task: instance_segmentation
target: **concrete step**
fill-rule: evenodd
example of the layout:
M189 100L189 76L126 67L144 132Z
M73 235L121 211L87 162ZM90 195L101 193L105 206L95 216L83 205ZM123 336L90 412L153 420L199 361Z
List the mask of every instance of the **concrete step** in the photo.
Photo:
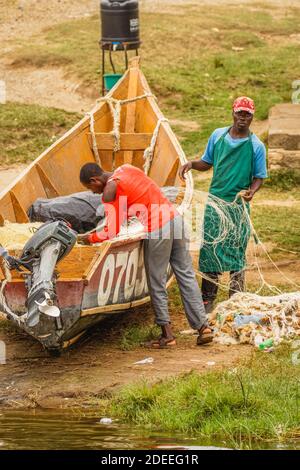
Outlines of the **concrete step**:
M269 134L268 143L270 149L276 149L280 148L291 151L300 151L300 104L280 104L275 106L270 110L269 117Z
M273 149L269 148L268 155L268 167L272 170L285 168L288 169L300 169L300 150L296 151L292 151L286 150L282 148Z

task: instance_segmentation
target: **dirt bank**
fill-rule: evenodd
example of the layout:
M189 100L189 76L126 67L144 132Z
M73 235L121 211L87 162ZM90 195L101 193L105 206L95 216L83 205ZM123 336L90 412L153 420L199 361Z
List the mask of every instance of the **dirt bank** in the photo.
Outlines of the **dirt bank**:
M7 365L0 365L0 408L14 408L31 407L54 408L87 407L96 405L99 399L106 398L122 387L142 379L156 381L194 370L201 373L211 370L234 367L242 359L251 355L253 348L247 345L231 346L224 346L214 343L200 348L195 345L196 335L181 335L181 331L189 329L181 304L177 307L172 304L171 311L172 324L177 337L177 345L176 349L159 351L144 348L137 343L128 348L122 339L128 327L150 325L153 321L153 312L150 306L135 309L126 314L115 316L92 330L74 346L58 358L51 358L42 348L38 342L13 327L5 320L0 318L0 340L5 342L7 350ZM289 263L279 263L281 272L276 272L272 266L265 263L263 271L268 282L274 285L281 285L283 274L296 282L300 263L293 260ZM152 364L136 365L134 363L151 356L154 360ZM247 278L250 283L257 281L257 272L248 271Z
M0 167L0 190L1 192L3 188L11 183L22 171L26 166L24 165L13 165L15 166L4 167Z

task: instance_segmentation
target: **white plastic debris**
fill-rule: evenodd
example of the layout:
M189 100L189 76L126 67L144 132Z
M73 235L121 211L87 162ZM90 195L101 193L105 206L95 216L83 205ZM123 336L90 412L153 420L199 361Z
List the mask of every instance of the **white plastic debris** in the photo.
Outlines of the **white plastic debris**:
M102 424L107 425L112 424L112 419L110 418L103 417L105 418L101 418L99 423Z
M197 330L191 329L187 329L189 330L184 330L180 331L180 334L183 335L194 335L199 334Z
M235 345L239 344L238 340L232 337L227 334L223 334L214 338L214 342L216 342L220 344L229 346L230 345Z
M216 362L212 361L208 361L206 364L206 365L211 367L212 366L216 365Z
M154 358L152 357L148 357L144 359L136 362L133 364L136 365L150 364L154 362Z
M0 341L0 365L5 365L6 363L6 346L4 342L5 341Z
M300 336L300 292L294 292L272 296L260 296L256 294L248 293L238 293L234 295L228 300L221 303L215 308L215 317L213 324L215 331L215 336L214 341L223 344L251 344L261 349L261 346L265 341L272 340L275 346L279 344L283 339L292 339Z
M264 338L261 334L257 334L256 336L255 334L254 341L254 345L257 347L264 342Z

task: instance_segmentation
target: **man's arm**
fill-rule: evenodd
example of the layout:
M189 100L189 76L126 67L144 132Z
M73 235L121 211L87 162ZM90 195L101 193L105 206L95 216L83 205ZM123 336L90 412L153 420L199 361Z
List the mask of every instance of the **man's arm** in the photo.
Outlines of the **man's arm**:
M199 171L205 171L209 170L212 166L212 165L207 163L202 160L193 160L183 165L179 170L179 175L182 180L185 180L185 173L192 169Z
M110 203L104 203L104 207L106 220L106 224L104 228L89 235L87 240L90 244L103 242L104 241L109 240L115 237L119 234L122 224L126 218L126 211L120 211L119 202L118 197L116 200Z
M243 199L248 202L251 201L255 193L259 190L263 183L263 178L254 178L251 185L249 189L243 192L242 195Z
M109 203L115 201L117 190L117 185L115 181L109 181L106 185L103 192L103 196L102 199L104 203Z
M254 147L254 164L253 179L251 184L248 190L243 193L243 198L247 201L251 201L255 193L260 189L263 184L264 179L268 177L267 171L266 156L266 149L264 144L255 137L253 141Z
M217 130L210 136L205 151L201 159L191 161L183 165L179 170L179 176L184 182L185 178L185 173L192 169L199 171L206 171L210 169L213 165L213 158L214 148L215 142L219 135L219 134L223 129Z

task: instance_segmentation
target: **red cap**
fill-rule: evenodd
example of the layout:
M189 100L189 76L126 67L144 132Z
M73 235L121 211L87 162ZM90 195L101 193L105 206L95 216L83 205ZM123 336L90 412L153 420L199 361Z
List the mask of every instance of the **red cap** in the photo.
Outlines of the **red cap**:
M255 109L254 101L251 98L244 96L241 97L239 97L234 101L233 106L233 111L236 112L242 111L246 111L254 115Z

